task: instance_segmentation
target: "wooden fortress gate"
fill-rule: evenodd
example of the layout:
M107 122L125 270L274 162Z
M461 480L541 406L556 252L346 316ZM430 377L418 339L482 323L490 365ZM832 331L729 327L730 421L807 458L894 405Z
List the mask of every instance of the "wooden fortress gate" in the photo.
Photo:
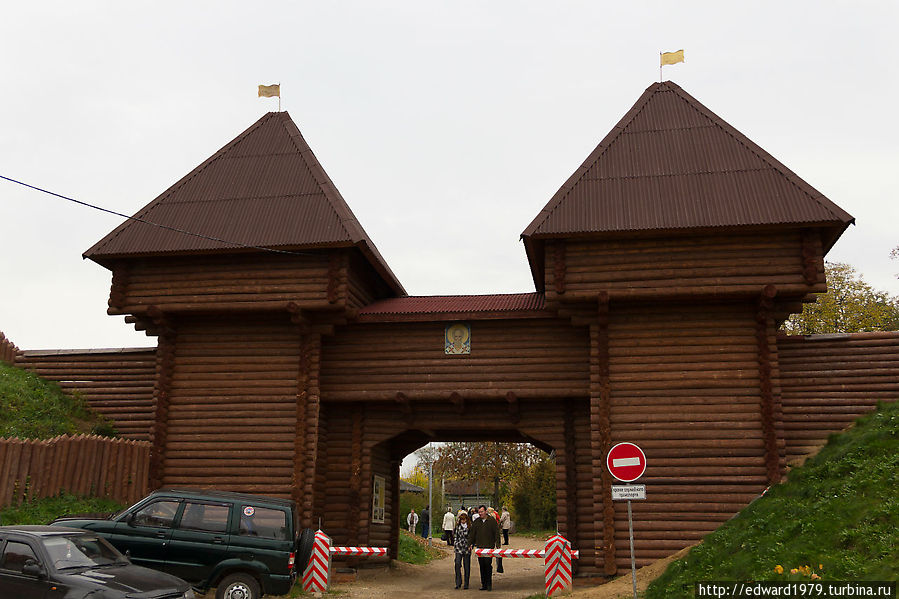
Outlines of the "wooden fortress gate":
M489 439L530 442L556 453L559 527L581 553L580 571L611 574L627 565L626 520L609 499L610 479L603 466L605 452L617 441L635 441L646 450L648 499L636 506L638 562L644 563L676 551L714 529L781 476L786 446L776 331L782 320L825 289L823 257L853 219L676 85L653 83L522 233L536 291L511 295L408 297L286 113L269 113L140 211L84 254L113 271L109 310L157 337L151 484L205 486L294 497L301 506L305 526L321 524L339 544L396 546L399 460L431 439Z

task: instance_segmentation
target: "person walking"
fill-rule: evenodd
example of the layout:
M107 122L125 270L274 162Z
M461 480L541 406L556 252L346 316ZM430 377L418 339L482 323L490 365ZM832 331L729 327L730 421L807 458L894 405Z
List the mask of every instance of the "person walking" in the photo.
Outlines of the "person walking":
M455 584L456 589L468 589L469 587L471 560L471 550L472 546L469 534L471 527L471 523L467 513L464 510L459 512L457 521L453 531L454 541L454 562Z
M412 507L410 512L407 516L407 523L409 532L413 534L415 533L415 528L419 521L419 516Z
M430 527L430 512L429 505L426 505L425 509L421 513L421 523L422 537L426 539L429 537Z
M444 537L448 545L454 545L453 533L455 526L455 519L451 507L447 507L447 511L443 519L443 523Z
M503 543L505 545L509 545L509 534L511 526L511 521L510 514L506 506L502 506L502 512L500 518L500 524L504 540Z
M500 519L500 515L491 507L487 507L488 515L496 520L498 527L498 531L499 533ZM497 563L496 570L497 573L504 573L502 557L497 556L496 559ZM499 548L499 541L497 544L497 548Z
M488 516L486 506L480 505L478 509L478 519L474 521L468 536L474 547L485 549L500 548L500 534L497 519ZM481 585L480 590L492 591L492 557L478 557Z

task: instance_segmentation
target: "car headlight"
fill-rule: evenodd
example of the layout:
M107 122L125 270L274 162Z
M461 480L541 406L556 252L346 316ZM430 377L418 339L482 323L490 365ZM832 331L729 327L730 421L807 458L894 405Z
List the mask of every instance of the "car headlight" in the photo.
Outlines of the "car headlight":
M196 599L196 596L192 588L190 588L182 595L182 599Z

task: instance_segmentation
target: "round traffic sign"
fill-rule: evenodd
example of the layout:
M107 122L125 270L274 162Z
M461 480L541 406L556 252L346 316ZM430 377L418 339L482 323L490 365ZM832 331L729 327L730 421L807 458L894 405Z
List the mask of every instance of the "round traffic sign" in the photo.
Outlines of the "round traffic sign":
M631 482L641 477L645 471L646 465L646 458L644 453L637 445L627 442L621 442L612 447L607 456L607 467L612 476L618 480L624 482Z

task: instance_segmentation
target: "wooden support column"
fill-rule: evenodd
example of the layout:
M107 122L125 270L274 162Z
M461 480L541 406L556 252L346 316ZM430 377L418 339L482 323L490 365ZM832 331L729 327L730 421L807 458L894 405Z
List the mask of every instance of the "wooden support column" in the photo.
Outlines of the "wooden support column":
M119 263L113 268L110 295L108 302L108 313L121 314L124 305L127 299L127 290L129 279L127 265Z
M822 249L820 246L820 236L815 232L807 229L802 231L801 238L801 258L803 278L808 285L815 285L818 281L818 267L819 257L822 253Z
M602 545L596 544L599 539L595 538L595 567L602 567L605 574L614 575L617 570L615 558L614 508L611 501L611 476L605 467L605 457L611 447L609 344L609 296L607 292L601 292L598 297L597 308L597 323L590 326L590 436L593 482L594 508L594 531L602 523Z
M175 363L176 333L160 310L154 306L148 310L148 314L152 319L154 327L160 329L156 354L156 381L154 389L155 413L154 424L151 433L151 446L149 462L149 487L151 491L163 487L165 468L165 456L167 437L169 403Z
M756 316L756 333L758 352L761 421L765 450L766 473L769 484L774 484L780 480L780 461L775 423L774 397L772 375L772 357L768 333L772 318L771 313L774 306L773 300L777 293L776 286L768 285L763 290L758 302L758 308Z
M390 464L390 481L389 485L390 493L389 497L390 503L389 527L390 531L389 544L389 555L390 559L398 559L399 533L399 529L402 523L400 521L400 470L401 460L392 460Z
M294 471L295 475L294 498L300 508L301 527L317 528L315 495L319 448L321 411L319 382L321 343L321 336L316 333L306 333L301 337L297 381L297 429L294 447Z
M565 403L564 424L564 451L566 514L567 524L565 535L572 544L573 548L577 548L579 535L577 501L578 490L577 486L576 455L577 448L574 417L575 411L575 402L568 399Z
M557 294L561 295L565 293L566 289L565 279L566 275L566 246L564 240L559 240L552 243L553 263L553 280L554 288Z
M348 541L350 545L363 545L359 537L360 529L360 521L368 511L368 507L360 499L362 495L362 468L363 436L364 404L359 403L352 406L352 432L350 474L348 497L350 508L347 512L347 520ZM356 510L352 510L352 506L356 506Z

